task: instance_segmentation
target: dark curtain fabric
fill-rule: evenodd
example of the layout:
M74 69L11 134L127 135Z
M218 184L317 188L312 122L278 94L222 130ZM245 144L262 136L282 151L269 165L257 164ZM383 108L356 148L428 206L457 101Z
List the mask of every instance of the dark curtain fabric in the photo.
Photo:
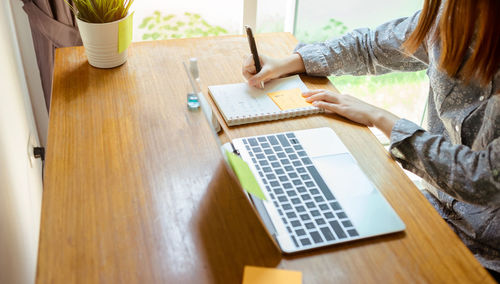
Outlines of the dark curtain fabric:
M82 45L82 43L79 32L76 26L76 22L67 3L63 0L22 0L24 4L23 8L28 16L31 28L32 36L42 83L47 110L49 110L52 87L52 82L55 48L61 47Z

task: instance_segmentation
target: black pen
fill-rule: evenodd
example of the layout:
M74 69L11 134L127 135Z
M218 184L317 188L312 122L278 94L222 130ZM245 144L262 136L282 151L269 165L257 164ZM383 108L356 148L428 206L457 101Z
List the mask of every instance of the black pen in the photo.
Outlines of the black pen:
M245 24L245 28L251 52L253 57L256 70L256 73L259 73L261 70L261 66L259 57L256 44L255 41L251 27ZM261 81L261 88L264 88L264 83L265 82Z

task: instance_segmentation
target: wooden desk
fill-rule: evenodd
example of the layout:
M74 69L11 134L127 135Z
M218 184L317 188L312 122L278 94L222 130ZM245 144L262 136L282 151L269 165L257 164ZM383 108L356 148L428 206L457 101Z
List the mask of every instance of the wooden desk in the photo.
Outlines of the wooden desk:
M218 149L201 112L189 112L186 107L186 94L190 88L181 63L194 56L198 58L204 93L207 85L242 82L241 67L243 56L249 52L246 38L238 36L135 43L131 47L127 63L115 69L103 70L89 66L82 47L66 48L56 50L54 82L50 119L37 276L37 283L241 283L244 264L298 270L303 271L304 283L421 283L492 282L487 273L434 210L367 129L339 118L321 115L231 128L232 137L324 126L331 126L339 135L406 224L406 232L336 246L291 256L282 256L266 234L245 198L223 166ZM256 35L261 53L275 56L285 56L291 52L297 41L288 33ZM324 78L304 78L310 87L331 87Z

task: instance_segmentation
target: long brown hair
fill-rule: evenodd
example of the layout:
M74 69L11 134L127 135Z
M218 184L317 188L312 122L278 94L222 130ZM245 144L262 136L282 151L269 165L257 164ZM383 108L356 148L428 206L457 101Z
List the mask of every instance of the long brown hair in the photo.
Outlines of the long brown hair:
M428 35L433 40L440 40L442 52L440 56L439 67L452 77L459 77L467 82L473 79L478 80L483 85L488 84L494 77L500 66L500 0L446 0L443 10L435 29L430 34L438 15L442 0L425 0L417 26L414 31L403 45L409 52L415 52ZM465 59L469 45L473 50L469 57Z

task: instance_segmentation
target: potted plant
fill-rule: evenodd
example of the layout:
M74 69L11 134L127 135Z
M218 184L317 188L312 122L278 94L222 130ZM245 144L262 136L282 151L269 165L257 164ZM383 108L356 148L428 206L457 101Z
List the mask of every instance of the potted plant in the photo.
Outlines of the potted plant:
M129 9L134 0L72 0L73 5L68 2L70 0L65 0L71 8L76 17L78 26L89 64L95 67L102 68L110 68L118 66L124 63L127 59L127 50L132 38L132 25L133 13L129 13Z

